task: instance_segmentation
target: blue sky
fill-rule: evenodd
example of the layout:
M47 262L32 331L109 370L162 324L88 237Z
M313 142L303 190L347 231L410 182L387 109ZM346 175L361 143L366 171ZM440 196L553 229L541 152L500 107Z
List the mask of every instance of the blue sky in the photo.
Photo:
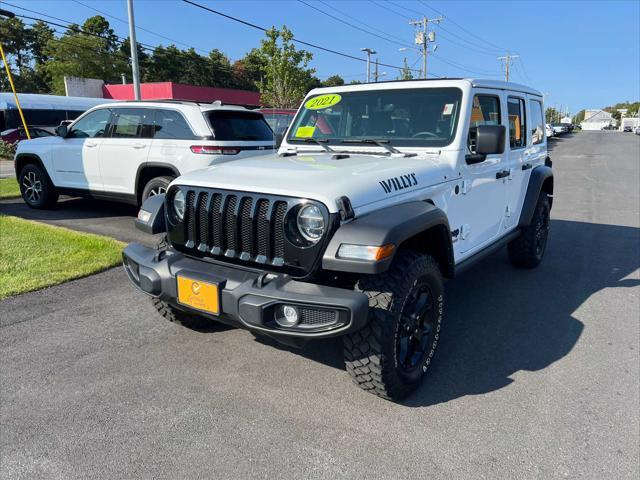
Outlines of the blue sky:
M573 114L582 108L602 107L621 101L637 101L640 97L640 0L602 1L482 1L356 0L303 0L318 9L386 38L380 38L343 24L295 0L262 1L250 0L220 1L194 0L225 13L265 27L286 24L297 38L361 57L360 47L375 48L381 62L401 66L404 58L419 69L419 53L413 50L399 51L404 44L412 46L414 30L407 22L422 16L437 17L441 13L446 18L436 29L438 50L429 59L429 72L441 76L461 77L503 78L503 68L495 57L508 51L521 56L513 64L511 80L529 84L547 94L547 105L568 107ZM139 26L203 50L219 48L235 61L256 45L264 35L260 32L178 1L168 0L134 0L136 21ZM337 72L348 81L365 79L366 64L309 48L315 54L311 64L321 79ZM10 3L78 23L97 12L70 0L11 0ZM126 21L126 0L78 0L90 6ZM154 45L171 43L146 31L138 30L138 41ZM127 24L108 18L117 34L127 36ZM379 72L387 72L385 79L395 79L399 71L382 66ZM5 4L3 8L20 11Z

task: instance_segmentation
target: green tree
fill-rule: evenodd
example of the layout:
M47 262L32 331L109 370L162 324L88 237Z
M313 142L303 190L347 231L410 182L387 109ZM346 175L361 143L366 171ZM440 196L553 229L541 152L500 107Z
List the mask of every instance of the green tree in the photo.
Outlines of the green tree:
M406 57L405 57L403 61L403 67L400 71L400 75L398 79L401 80L411 80L414 78L413 73L411 69L408 64Z
M322 86L327 87L337 86L341 86L345 84L344 79L339 75L332 75L322 82Z
M115 44L108 28L108 23L103 17L97 16L87 19L84 24L94 35L83 33L77 25L71 25L67 31L58 39L53 38L48 41L44 50L44 54L49 56L49 60L44 64L44 71L51 77L51 88L54 94L61 95L65 94L63 76L72 76L101 79L106 82L118 82L121 73L128 71L128 66L124 57L115 51Z
M572 118L572 122L574 125L578 125L584 120L585 116L585 109L581 110Z
M558 110L553 107L548 107L545 112L546 123L558 123L559 119L559 114Z
M266 61L261 54L259 49L254 48L250 51L241 59L235 62L232 67L233 71L232 75L235 88L258 91L260 82L261 82L264 76L264 72L267 66Z
M261 41L260 55L266 64L263 78L259 84L259 88L263 104L278 108L297 108L307 91L308 84L315 70L306 68L313 55L305 50L297 50L293 42L293 34L285 25L279 31L274 26L266 32L266 38Z

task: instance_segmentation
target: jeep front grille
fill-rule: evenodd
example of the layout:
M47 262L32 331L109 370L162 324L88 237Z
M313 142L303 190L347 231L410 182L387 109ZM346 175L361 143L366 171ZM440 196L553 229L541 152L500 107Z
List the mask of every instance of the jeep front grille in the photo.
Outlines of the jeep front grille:
M239 192L194 188L183 188L186 200L184 220L174 225L170 222L169 241L180 250L199 256L210 256L269 265L279 267L288 264L303 269L307 254L295 254L297 249L285 240L285 222L288 211L296 205L300 204L303 200ZM288 252L292 253L289 259L286 258Z

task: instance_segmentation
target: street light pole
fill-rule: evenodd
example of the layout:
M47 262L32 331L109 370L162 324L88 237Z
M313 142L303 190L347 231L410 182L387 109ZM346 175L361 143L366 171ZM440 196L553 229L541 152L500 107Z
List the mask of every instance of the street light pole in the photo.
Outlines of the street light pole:
M370 71L371 55L374 54L378 53L374 50L369 48L361 48L361 52L362 51L367 53L367 83L370 83L371 69Z
M137 53L137 44L135 30L135 25L133 5L133 0L127 0L129 27L129 35L131 51L132 76L133 78L134 96L135 100L140 100L141 98L139 69Z

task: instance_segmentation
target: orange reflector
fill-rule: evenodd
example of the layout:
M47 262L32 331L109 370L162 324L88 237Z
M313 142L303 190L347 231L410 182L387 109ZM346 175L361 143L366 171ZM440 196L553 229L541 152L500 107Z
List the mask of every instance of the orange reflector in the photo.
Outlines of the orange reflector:
M395 250L395 245L391 244L386 244L386 245L378 247L375 256L375 260L378 261L382 260L392 255L394 250Z

